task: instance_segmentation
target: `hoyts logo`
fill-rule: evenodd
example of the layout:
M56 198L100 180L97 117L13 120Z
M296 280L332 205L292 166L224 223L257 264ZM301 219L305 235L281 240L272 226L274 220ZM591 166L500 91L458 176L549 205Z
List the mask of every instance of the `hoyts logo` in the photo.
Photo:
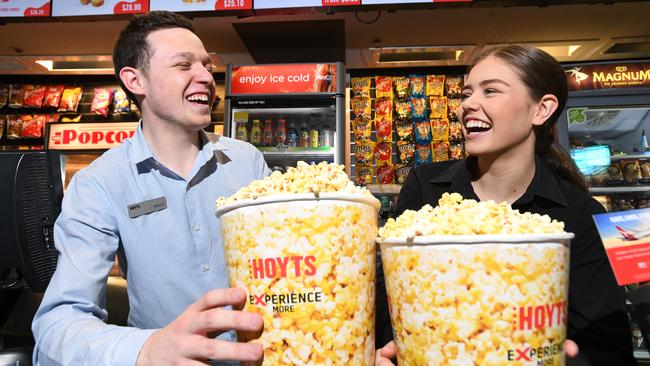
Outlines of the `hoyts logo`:
M61 131L56 131L51 138L54 145L86 144L90 144L94 145L99 144L119 144L124 140L132 136L136 131L106 131L102 130L90 131L79 131L75 129L66 129Z
M563 301L558 303L533 306L523 306L525 307L514 308L514 328L518 330L540 330L546 328L565 324L567 317L567 301Z
M305 276L313 276L316 272L316 268L315 264L316 258L313 256L289 256L291 257L258 258L249 260L249 269L254 279L262 279L267 278L271 279L276 278L285 278L288 274L293 273L296 277Z

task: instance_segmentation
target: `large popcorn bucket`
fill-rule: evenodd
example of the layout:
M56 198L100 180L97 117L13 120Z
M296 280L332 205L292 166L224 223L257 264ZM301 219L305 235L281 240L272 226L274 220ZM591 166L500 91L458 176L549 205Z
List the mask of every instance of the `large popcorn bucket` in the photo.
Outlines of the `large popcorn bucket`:
M264 365L374 365L375 238L377 231L377 215L380 204L375 198L350 194L322 193L317 196L313 194L288 194L242 200L217 210L223 231L225 252L231 286L247 289L245 310L261 314L264 319L264 331L260 338L264 348ZM252 335L239 333L239 341L251 341Z
M468 365L495 366L564 365L563 343L566 337L569 261L569 241L574 237L570 232L557 234L444 236L432 236L378 239L380 246L394 336L397 345L399 365Z

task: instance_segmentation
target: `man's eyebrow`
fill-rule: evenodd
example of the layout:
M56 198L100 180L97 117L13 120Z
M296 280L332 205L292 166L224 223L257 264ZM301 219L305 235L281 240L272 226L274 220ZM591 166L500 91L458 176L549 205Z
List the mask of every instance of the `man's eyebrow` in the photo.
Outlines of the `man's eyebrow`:
M175 54L170 58L181 58L190 59L194 57L192 53L190 52L179 52Z

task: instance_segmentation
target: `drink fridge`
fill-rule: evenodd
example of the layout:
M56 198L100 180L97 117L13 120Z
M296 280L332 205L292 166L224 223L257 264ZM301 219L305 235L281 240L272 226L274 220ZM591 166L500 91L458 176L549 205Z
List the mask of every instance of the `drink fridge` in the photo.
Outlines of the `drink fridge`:
M341 63L322 63L318 64L279 64L242 66L228 65L226 72L224 135L249 142L258 148L263 153L268 166L274 170L284 171L288 166L294 166L301 160L311 164L326 161L340 164L344 162L346 149L345 102L345 66Z
M650 151L647 134L650 134L650 60L564 65L569 89L569 99L558 124L560 142L568 149L587 181L590 193L609 211L622 211L650 207ZM642 316L631 316L635 357L640 360L650 361L647 342L650 323L645 310ZM631 315L639 311L628 302L628 310ZM626 288L628 296L638 285L630 285ZM621 231L621 237L626 240L627 232ZM645 300L650 304L650 296Z

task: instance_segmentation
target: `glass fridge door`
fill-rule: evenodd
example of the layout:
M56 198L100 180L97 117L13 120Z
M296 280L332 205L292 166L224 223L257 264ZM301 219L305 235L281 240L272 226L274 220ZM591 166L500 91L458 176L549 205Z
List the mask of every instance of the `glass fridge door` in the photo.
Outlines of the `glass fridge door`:
M262 152L269 167L275 170L285 171L287 167L296 165L298 161L304 161L308 163L317 163L323 161L334 162L339 160L336 143L337 130L336 108L334 104L326 106L300 107L275 107L253 108L233 107L230 125L231 137L249 142L258 148Z

